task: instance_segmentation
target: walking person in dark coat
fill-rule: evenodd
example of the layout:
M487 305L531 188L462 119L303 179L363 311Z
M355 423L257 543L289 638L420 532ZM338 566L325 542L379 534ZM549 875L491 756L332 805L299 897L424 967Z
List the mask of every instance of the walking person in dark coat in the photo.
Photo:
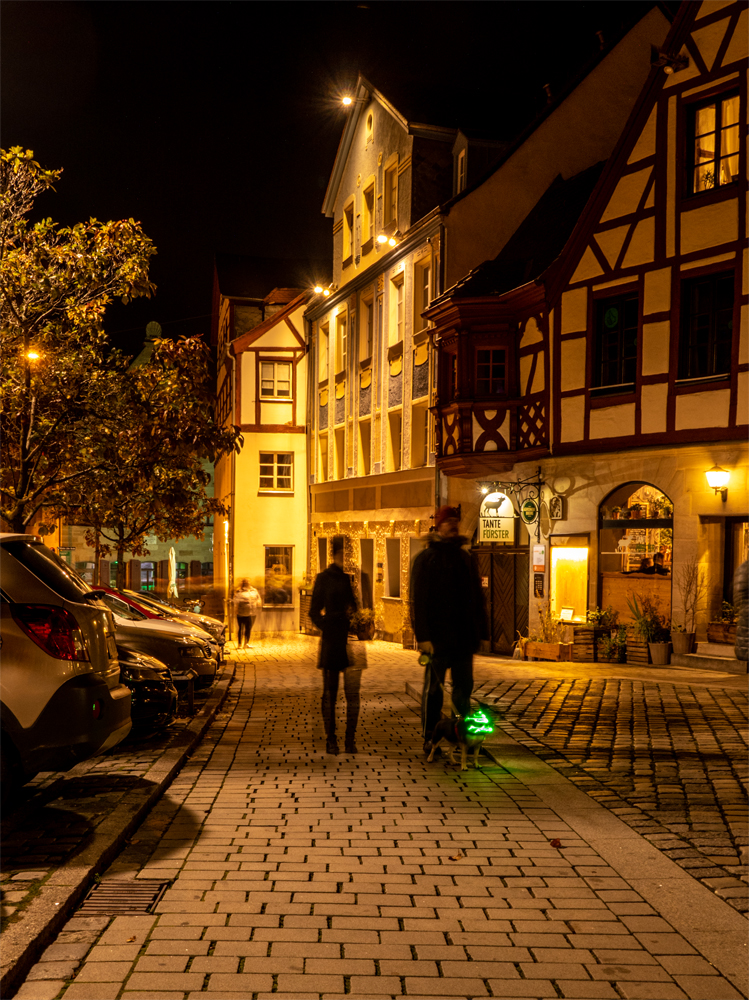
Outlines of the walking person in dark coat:
M310 605L310 619L322 632L318 664L323 673L322 713L327 739L327 753L339 754L336 732L336 703L340 677L343 672L347 712L345 743L345 753L357 753L355 734L360 704L361 669L349 663L348 636L351 619L358 607L349 576L343 571L344 537L338 535L332 539L333 563L316 577Z
M441 717L444 684L447 670L451 670L453 703L458 716L464 717L468 714L473 686L473 654L479 650L481 640L489 637L484 600L480 578L468 552L463 547L468 540L459 534L459 510L445 505L435 515L435 531L430 534L427 546L417 557L413 565L410 588L414 633L420 649L431 656L431 663L426 666L422 699L422 722L426 754L432 750L431 735Z

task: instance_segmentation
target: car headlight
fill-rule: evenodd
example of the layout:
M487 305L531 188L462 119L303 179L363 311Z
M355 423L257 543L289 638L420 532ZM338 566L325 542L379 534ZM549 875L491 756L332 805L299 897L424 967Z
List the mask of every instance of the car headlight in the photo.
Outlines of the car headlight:
M195 645L192 645L184 647L180 650L182 656L189 656L194 657L203 655L200 647Z

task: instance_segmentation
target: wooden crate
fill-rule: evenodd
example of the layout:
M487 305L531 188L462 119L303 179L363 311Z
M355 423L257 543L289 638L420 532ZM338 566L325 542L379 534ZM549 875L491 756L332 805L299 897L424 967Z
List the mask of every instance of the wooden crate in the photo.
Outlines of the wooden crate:
M631 629L628 629L626 650L627 654L627 663L634 665L648 665L651 663L648 644L639 635L635 635Z
M609 635L611 630L592 626L574 626L573 633L572 658L574 662L598 662L598 640Z

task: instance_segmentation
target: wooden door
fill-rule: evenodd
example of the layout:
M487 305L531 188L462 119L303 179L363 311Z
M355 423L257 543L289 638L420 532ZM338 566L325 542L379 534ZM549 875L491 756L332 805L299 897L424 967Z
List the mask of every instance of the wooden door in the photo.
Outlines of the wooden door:
M502 551L477 548L474 552L484 588L490 625L490 648L493 653L510 656L519 633L527 634L529 606L528 586L529 582L529 553L527 549Z

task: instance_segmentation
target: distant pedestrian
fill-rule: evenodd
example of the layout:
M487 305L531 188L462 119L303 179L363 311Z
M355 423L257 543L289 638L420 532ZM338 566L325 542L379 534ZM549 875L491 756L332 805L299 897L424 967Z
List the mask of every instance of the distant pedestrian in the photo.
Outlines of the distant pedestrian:
M426 666L422 696L422 720L425 753L430 753L432 733L441 716L444 684L447 670L451 671L453 704L458 717L465 717L469 712L473 681L473 654L479 650L481 640L489 637L484 598L477 570L464 546L468 540L459 534L459 512L457 508L443 505L435 516L435 531L430 533L426 548L417 556L412 569L410 592L414 633L420 649L431 656L431 662Z
M237 621L238 630L237 641L238 648L244 648L248 646L258 607L262 601L260 595L255 587L250 585L248 579L242 579L239 588L235 593L233 599Z
M348 636L352 616L357 610L357 603L349 576L343 571L344 538L338 535L332 539L333 564L317 575L312 594L309 614L312 621L322 634L317 667L323 671L322 713L326 733L328 754L340 753L336 733L336 703L341 672L343 673L347 713L345 744L345 753L357 753L355 736L360 704L361 667L353 664L348 647Z

